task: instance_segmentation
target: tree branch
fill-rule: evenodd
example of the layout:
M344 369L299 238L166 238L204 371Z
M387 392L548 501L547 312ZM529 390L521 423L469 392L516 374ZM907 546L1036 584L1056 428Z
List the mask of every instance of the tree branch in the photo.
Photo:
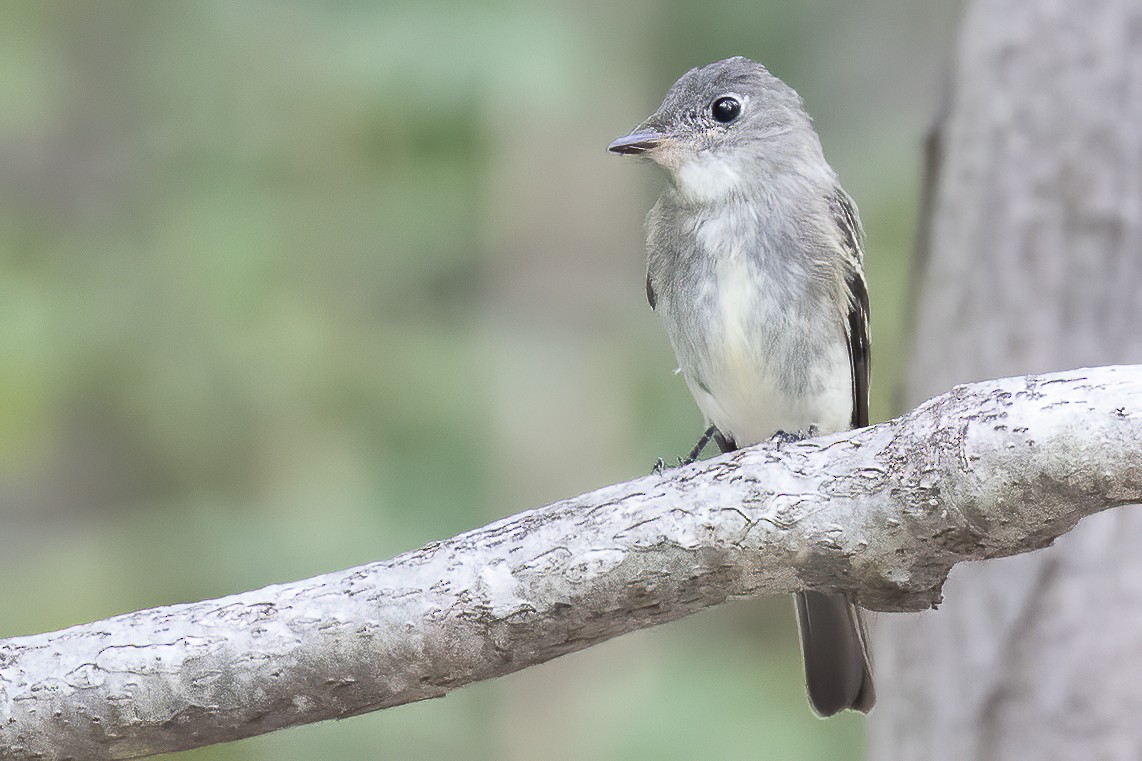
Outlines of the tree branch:
M210 601L145 610L52 633L0 641L0 748L4 759L122 759L237 739L292 725L342 717L442 695L459 686L509 673L624 633L678 618L732 598L790 593L808 587L851 590L865 607L887 611L920 610L936 604L949 569L958 562L1020 553L1045 546L1087 514L1142 500L1142 365L1013 378L958 387L900 418L870 428L789 444L755 447L531 510L383 562Z

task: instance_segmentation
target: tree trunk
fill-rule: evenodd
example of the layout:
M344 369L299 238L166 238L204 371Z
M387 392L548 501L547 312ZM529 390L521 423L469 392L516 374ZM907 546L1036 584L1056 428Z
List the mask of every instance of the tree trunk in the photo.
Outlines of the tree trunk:
M1142 361L1142 4L1136 0L977 0L968 6L957 56L952 103L941 130L918 301L915 354L905 402L910 404L952 384L999 376L1100 364ZM1142 514L1133 507L1091 518L1048 550L981 564L956 567L940 610L917 615L881 615L875 644L880 704L870 719L871 759L1137 759L1142 751Z

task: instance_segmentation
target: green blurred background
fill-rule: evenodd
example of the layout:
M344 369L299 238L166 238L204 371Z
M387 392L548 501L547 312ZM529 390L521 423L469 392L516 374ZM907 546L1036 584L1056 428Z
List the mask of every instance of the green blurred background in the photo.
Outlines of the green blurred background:
M664 179L651 167L609 156L604 146L650 113L672 81L689 67L737 53L761 60L803 94L829 156L865 217L874 318L875 419L886 418L905 355L903 315L920 175L921 141L942 93L959 5L941 0L524 2L75 2L9 1L0 16L0 636L40 632L143 607L216 596L381 559L526 508L646 473L656 457L683 454L702 427L656 319L644 302L641 221ZM791 603L780 599L737 603L425 703L182 754L179 759L846 759L863 757L862 719L815 720L804 700Z

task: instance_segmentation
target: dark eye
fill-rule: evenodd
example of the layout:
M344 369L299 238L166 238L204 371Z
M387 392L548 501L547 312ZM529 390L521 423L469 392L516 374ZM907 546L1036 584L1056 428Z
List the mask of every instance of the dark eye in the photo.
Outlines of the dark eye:
M727 123L731 122L739 116L742 108L741 103L735 98L726 96L721 97L714 101L711 107L711 112L714 119L721 123Z

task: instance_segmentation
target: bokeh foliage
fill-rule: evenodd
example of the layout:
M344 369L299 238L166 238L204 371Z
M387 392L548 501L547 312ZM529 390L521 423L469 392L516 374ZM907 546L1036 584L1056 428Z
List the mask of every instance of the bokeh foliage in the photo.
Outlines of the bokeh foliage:
M0 558L0 636L43 631L142 607L219 595L383 558L524 508L646 472L656 456L683 453L701 426L655 319L642 301L641 218L663 178L604 153L606 143L641 119L685 68L732 54L754 56L799 89L813 113L828 154L864 213L874 317L875 417L888 417L904 339L903 308L918 188L921 136L933 114L956 9L935 0L866 2L490 2L48 2L12 0L0 12ZM789 601L739 603L427 703L184 754L185 759L521 759L860 758L861 719L814 720L804 702Z

